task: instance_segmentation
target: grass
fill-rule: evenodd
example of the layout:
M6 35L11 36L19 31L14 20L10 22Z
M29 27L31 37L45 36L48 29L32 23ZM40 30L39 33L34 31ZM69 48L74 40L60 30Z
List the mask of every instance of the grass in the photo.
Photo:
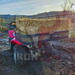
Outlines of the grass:
M0 30L0 33L5 36L8 36L8 30Z
M7 36L8 36L8 33L3 34Z
M0 29L0 31L6 31L1 29Z

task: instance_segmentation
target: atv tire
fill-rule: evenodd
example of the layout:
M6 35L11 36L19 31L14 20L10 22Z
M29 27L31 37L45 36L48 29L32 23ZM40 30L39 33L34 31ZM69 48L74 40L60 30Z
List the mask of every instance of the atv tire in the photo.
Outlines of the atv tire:
M25 60L18 59L18 54L21 53L27 53L27 51L26 51L24 46L20 45L14 45L13 48L13 54L14 60L16 67L21 67L26 64L27 61Z
M12 53L13 51L13 45L11 44L11 40L13 39L9 38L9 46Z

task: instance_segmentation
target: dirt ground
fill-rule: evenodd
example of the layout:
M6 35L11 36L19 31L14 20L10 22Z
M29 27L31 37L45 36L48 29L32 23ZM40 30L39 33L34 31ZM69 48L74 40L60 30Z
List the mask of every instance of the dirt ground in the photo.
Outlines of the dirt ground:
M0 72L1 74L0 75L75 75L75 57L74 59L75 55L75 52L73 52L73 54L69 52L63 50L63 49L60 51L61 55L62 56L60 56L62 60L60 62L60 59L56 58L51 61L51 57L52 58L51 56L49 61L43 61L39 60L35 61L28 61L23 67L17 68L14 64L14 62L12 56L12 52L10 52L9 46L8 33L6 32L0 32L0 54L4 55L1 57L4 57L6 60L4 64L0 63ZM57 44L56 40L55 42L52 42L52 44L56 45ZM56 52L60 50L58 49L56 49ZM58 42L59 44L60 46L60 42Z

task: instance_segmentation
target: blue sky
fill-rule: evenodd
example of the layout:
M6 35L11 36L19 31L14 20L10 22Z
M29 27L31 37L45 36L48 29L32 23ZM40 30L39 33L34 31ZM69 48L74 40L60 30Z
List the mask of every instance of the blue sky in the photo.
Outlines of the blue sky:
M5 14L18 15L16 14L23 15L32 15L45 12L56 11L62 11L61 4L63 4L64 0L0 0L0 14Z

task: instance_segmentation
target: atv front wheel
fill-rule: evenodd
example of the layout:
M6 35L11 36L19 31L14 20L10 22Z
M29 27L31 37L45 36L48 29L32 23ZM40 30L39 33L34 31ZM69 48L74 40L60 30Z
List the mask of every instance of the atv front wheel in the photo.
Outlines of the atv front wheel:
M9 38L9 46L11 51L13 51L13 45L11 43L12 38Z
M22 60L18 58L20 53L26 53L28 52L24 49L26 48L21 45L14 45L13 50L13 54L14 60L16 67L20 67L26 64L27 61L25 60ZM24 57L22 58L24 59Z

